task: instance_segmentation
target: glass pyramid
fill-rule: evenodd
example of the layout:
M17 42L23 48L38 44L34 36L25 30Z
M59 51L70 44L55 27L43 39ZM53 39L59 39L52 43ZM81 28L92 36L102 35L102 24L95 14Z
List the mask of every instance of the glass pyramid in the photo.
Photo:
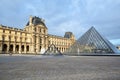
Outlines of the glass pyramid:
M85 53L119 53L119 52L116 47L107 40L107 39L100 35L94 27L92 27L84 34L83 35L83 36L78 39L70 48L65 51L65 55L66 53L71 54L75 54L78 53L76 54Z
M43 55L62 55L62 54L54 44L51 44L48 48Z

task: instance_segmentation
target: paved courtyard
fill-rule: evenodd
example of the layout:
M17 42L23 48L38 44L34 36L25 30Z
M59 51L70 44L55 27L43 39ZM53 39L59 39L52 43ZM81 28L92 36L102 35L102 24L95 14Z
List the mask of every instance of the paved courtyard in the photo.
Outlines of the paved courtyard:
M29 56L24 55L22 56L17 55L15 56L10 56L6 55L8 56L0 56L0 80L120 80L120 55L119 57L113 56L81 56L77 57L73 56L42 56L38 55L38 56L33 55Z

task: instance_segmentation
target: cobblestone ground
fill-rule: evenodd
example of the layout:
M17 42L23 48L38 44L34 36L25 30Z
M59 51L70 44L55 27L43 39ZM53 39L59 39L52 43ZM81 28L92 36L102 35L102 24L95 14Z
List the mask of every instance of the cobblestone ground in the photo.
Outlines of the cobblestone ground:
M106 56L81 56L77 57L69 56L58 56L54 57L40 56L0 56L0 80L120 80L120 57Z

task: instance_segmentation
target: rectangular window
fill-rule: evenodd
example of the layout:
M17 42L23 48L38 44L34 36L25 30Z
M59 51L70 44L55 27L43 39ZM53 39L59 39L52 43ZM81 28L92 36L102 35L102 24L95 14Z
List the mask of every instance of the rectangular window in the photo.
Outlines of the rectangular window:
M40 39L40 44L42 44L42 39Z
M46 33L45 29L44 32L45 33Z
M11 36L9 36L9 40L11 41Z
M8 32L11 34L11 31Z
M41 28L40 31L41 33Z
M3 30L3 33L5 33L5 30Z
M3 42L5 40L5 36L3 34L2 38Z
M15 32L15 36L17 34L16 30Z

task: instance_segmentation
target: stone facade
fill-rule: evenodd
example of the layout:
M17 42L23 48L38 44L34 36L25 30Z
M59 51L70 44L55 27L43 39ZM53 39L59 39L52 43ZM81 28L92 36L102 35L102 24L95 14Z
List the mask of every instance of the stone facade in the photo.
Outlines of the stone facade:
M48 34L48 29L45 24L44 20L40 18L35 16L35 17L30 16L29 20L27 24L24 29L20 29L6 26L0 25L0 53L11 53L15 54L17 53L19 54L23 53L28 54L43 54L48 48L51 44L54 44L60 52L63 52L68 48L75 42L75 38L73 34L71 33L73 32L66 32L64 37Z

